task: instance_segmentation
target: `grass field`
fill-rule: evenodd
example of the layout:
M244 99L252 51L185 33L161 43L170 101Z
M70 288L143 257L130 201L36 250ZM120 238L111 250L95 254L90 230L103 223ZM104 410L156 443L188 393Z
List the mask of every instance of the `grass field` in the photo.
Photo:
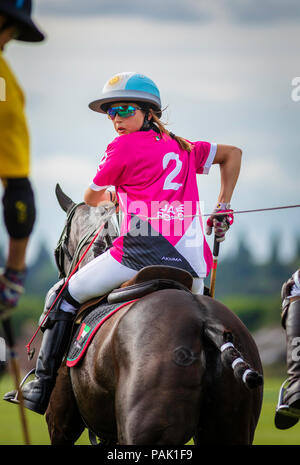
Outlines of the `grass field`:
M300 423L288 430L282 431L276 429L274 425L274 413L278 395L278 391L283 380L275 378L265 378L264 400L262 411L256 432L254 445L300 445ZM9 390L13 389L12 380L7 377L3 377L0 381L0 445L23 445L23 440L19 418L19 410L15 405L2 401L3 394ZM50 445L47 428L44 417L27 410L26 413L30 432L31 444L36 445ZM90 443L86 431L81 437L77 443L79 445L86 445Z

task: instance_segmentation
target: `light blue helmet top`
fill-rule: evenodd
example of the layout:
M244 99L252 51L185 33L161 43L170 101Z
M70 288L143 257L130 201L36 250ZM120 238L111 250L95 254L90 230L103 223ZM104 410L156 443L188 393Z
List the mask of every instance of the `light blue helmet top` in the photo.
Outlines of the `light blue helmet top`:
M109 104L116 102L123 102L127 101L136 102L142 102L146 103L155 110L157 111L159 118L161 115L161 102L159 89L153 81L144 75L134 72L124 72L115 75L106 83L103 89L101 98L94 101L89 104L89 107L96 112L105 113Z

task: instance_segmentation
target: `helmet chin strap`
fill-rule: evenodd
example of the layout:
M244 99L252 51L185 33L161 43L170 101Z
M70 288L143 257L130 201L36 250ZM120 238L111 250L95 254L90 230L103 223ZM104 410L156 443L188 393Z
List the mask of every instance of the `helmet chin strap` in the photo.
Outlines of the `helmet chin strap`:
M157 133L160 134L160 131L158 127L154 124L152 119L149 120L148 118L149 114L149 109L143 109L143 110L145 113L144 121L140 131L146 131L153 130ZM169 132L169 134L173 139L177 136L171 132Z
M148 118L149 113L148 110L145 114L145 115L142 127L141 127L140 131L147 131L151 129L151 124L149 119Z
M142 111L146 112L145 113L144 121L142 126L140 130L141 131L146 131L153 130L158 133L159 133L159 129L157 127L153 122L151 118L150 120L148 119L149 115L149 109L146 109Z

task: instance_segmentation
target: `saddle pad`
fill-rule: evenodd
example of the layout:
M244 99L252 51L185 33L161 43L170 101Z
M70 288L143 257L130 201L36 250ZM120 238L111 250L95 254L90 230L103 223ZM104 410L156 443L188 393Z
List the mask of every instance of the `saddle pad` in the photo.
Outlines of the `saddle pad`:
M93 337L104 322L108 319L115 313L123 307L139 299L129 301L115 304L103 304L95 309L85 317L75 332L71 342L69 351L68 352L66 365L69 367L73 367L82 359Z

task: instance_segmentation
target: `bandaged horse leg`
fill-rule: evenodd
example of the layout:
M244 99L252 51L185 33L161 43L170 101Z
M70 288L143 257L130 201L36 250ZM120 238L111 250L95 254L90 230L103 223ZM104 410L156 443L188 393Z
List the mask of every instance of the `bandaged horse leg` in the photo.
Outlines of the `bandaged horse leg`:
M68 345L72 325L74 317L74 311L63 311L61 308L62 302L68 302L73 308L81 306L69 295L67 289L65 289L55 304L49 314L46 322L43 326L44 334L40 350L38 355L35 373L35 379L24 385L22 392L25 407L40 414L44 414L47 408L51 394L55 384L57 373ZM16 391L12 391L5 394L3 399L17 404Z
M284 284L282 290L283 307L282 318L282 324L286 331L287 355L287 369L288 377L281 389L275 417L275 424L278 429L286 429L295 425L298 421L300 417L300 358L299 353L300 331L300 270L298 270L291 279Z

